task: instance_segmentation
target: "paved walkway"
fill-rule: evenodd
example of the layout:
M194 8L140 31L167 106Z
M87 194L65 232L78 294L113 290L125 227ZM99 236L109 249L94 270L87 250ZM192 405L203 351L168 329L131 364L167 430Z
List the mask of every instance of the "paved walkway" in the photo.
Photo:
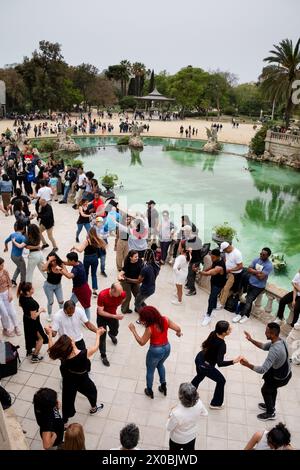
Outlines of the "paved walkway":
M99 401L104 403L104 410L95 416L89 416L89 405L87 400L79 394L76 403L77 415L69 422L79 422L84 425L87 449L108 449L119 445L119 431L125 423L134 422L139 426L141 434L140 447L144 449L167 449L169 437L165 425L170 408L176 404L179 384L192 379L195 373L194 358L202 342L209 335L210 327L203 328L200 321L207 305L207 294L199 289L196 297L185 297L184 307L173 307L170 301L173 292L172 271L169 266L163 266L157 282L157 290L149 302L182 326L183 337L177 338L172 331L169 335L172 351L166 363L168 388L167 398L157 392L158 380L156 375L154 387L155 399L151 400L144 395L145 379L145 358L148 346L140 347L133 338L127 326L137 315L127 315L121 323L117 347L108 339L108 357L111 363L111 368L104 368L97 352L92 362L92 377L98 387ZM242 449L255 431L264 429L264 423L257 420L257 404L260 400L261 377L238 364L221 371L226 375L225 409L221 411L209 411L208 417L202 419L196 445L197 449ZM12 338L13 344L20 344L21 365L17 375L2 381L7 390L16 394L17 398L14 409L26 433L28 443L32 449L41 449L41 444L38 428L33 413L32 398L37 389L44 386L56 389L61 395L59 363L49 360L44 346L45 359L37 365L25 359L24 336ZM277 407L277 421L267 422L268 428L278 421L284 421L291 431L294 445L300 449L300 368L294 367L291 383L279 391ZM77 212L69 206L53 203L56 223L54 232L59 248L59 255L63 257L74 244ZM243 353L252 363L260 364L266 355L244 339L243 326L236 325L227 341L228 359ZM3 241L11 231L14 219L0 214L1 231L0 238L1 256L5 256L7 269L12 274L15 267L9 259L9 253L2 253ZM115 257L112 239L109 245L107 261L108 280L99 276L100 289L108 287L116 278ZM34 276L35 299L46 308L45 296L42 288L43 280L37 269ZM259 340L264 340L264 326L255 319L246 324L248 332ZM215 385L206 379L199 387L200 396L207 407ZM218 319L230 320L232 316L229 312L219 311L214 317L212 328ZM70 297L72 283L64 278L63 283L65 300ZM92 344L95 335L87 330L84 335L88 345ZM92 299L92 322L96 316L96 300ZM19 319L22 327L22 314L18 306ZM44 325L46 314L41 314ZM58 309L55 302L54 312Z

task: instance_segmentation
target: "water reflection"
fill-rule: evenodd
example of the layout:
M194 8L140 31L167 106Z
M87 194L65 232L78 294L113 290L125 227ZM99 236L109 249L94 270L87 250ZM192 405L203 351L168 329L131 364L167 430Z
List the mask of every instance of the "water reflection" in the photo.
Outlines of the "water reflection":
M282 180L282 173L272 166L274 165L257 164L257 162L249 162L249 167L254 184L257 189L260 193L265 193L262 196L246 202L244 215L242 217L242 221L245 226L251 224L255 226L269 231L273 231L275 238L276 250L279 249L287 255L292 256L298 254L300 250L300 238L298 234L300 223L300 190L297 173L291 172L289 180L290 184Z
M131 148L131 159L130 166L134 166L138 165L142 166L141 154L141 150Z
M182 166L194 166L197 164L202 164L202 171L205 172L209 171L213 172L216 163L218 159L218 155L212 154L202 153L178 151L167 151L166 153L170 156L173 161Z

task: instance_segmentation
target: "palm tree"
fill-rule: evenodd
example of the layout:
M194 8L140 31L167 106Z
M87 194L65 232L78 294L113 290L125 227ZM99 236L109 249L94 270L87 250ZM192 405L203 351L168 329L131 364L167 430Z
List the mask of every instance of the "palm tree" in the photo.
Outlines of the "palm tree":
M131 72L131 66L132 68L130 61L126 60L122 60L120 63L121 69L121 87L123 96L126 96L127 94L127 84L129 80Z
M262 90L268 99L279 101L285 105L285 117L286 127L290 126L289 125L294 105L292 98L294 91L292 85L300 76L300 37L293 48L293 41L288 39L282 40L278 45L274 45L275 50L270 51L270 56L265 58L264 61L270 64L264 68L260 78L262 82Z
M146 68L144 64L143 63L135 62L132 66L132 73L134 74L135 78L135 90L136 96L140 96L143 86L144 77L146 72Z

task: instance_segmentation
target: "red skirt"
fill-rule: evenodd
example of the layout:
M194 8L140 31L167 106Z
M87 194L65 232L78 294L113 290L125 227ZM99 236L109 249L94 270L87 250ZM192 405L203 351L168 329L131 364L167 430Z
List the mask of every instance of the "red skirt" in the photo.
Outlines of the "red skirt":
M79 287L74 287L73 289L73 293L75 294L83 308L90 308L91 304L91 298L92 292L88 284L87 283Z

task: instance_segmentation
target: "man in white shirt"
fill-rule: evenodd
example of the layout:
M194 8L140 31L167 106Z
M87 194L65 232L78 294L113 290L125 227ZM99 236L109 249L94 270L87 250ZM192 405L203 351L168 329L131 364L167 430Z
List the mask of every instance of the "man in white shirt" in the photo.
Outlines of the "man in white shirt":
M86 176L82 167L80 167L78 168L77 177L78 191L77 191L75 199L75 203L72 207L75 209L77 209L80 202L82 198L82 196L86 186L86 182L87 180Z
M38 189L37 197L41 199L43 199L47 201L47 203L51 203L52 197L52 189L46 185L46 181L44 180L43 180L40 182L41 186L39 190Z
M217 307L218 309L222 309L225 307L226 303L231 291L238 289L243 270L243 260L241 252L236 248L227 242L223 242L220 247L220 251L225 253L225 260L227 277L227 281L221 293L220 298L220 302Z
M85 349L85 343L83 339L82 329L82 325L95 333L97 332L97 328L89 321L85 314L84 309L76 306L73 301L69 300L64 303L63 309L61 309L54 315L52 327L47 327L44 329L51 328L52 330L52 335L54 338L58 332L58 336L66 335L73 339L75 343L77 348L81 350Z

